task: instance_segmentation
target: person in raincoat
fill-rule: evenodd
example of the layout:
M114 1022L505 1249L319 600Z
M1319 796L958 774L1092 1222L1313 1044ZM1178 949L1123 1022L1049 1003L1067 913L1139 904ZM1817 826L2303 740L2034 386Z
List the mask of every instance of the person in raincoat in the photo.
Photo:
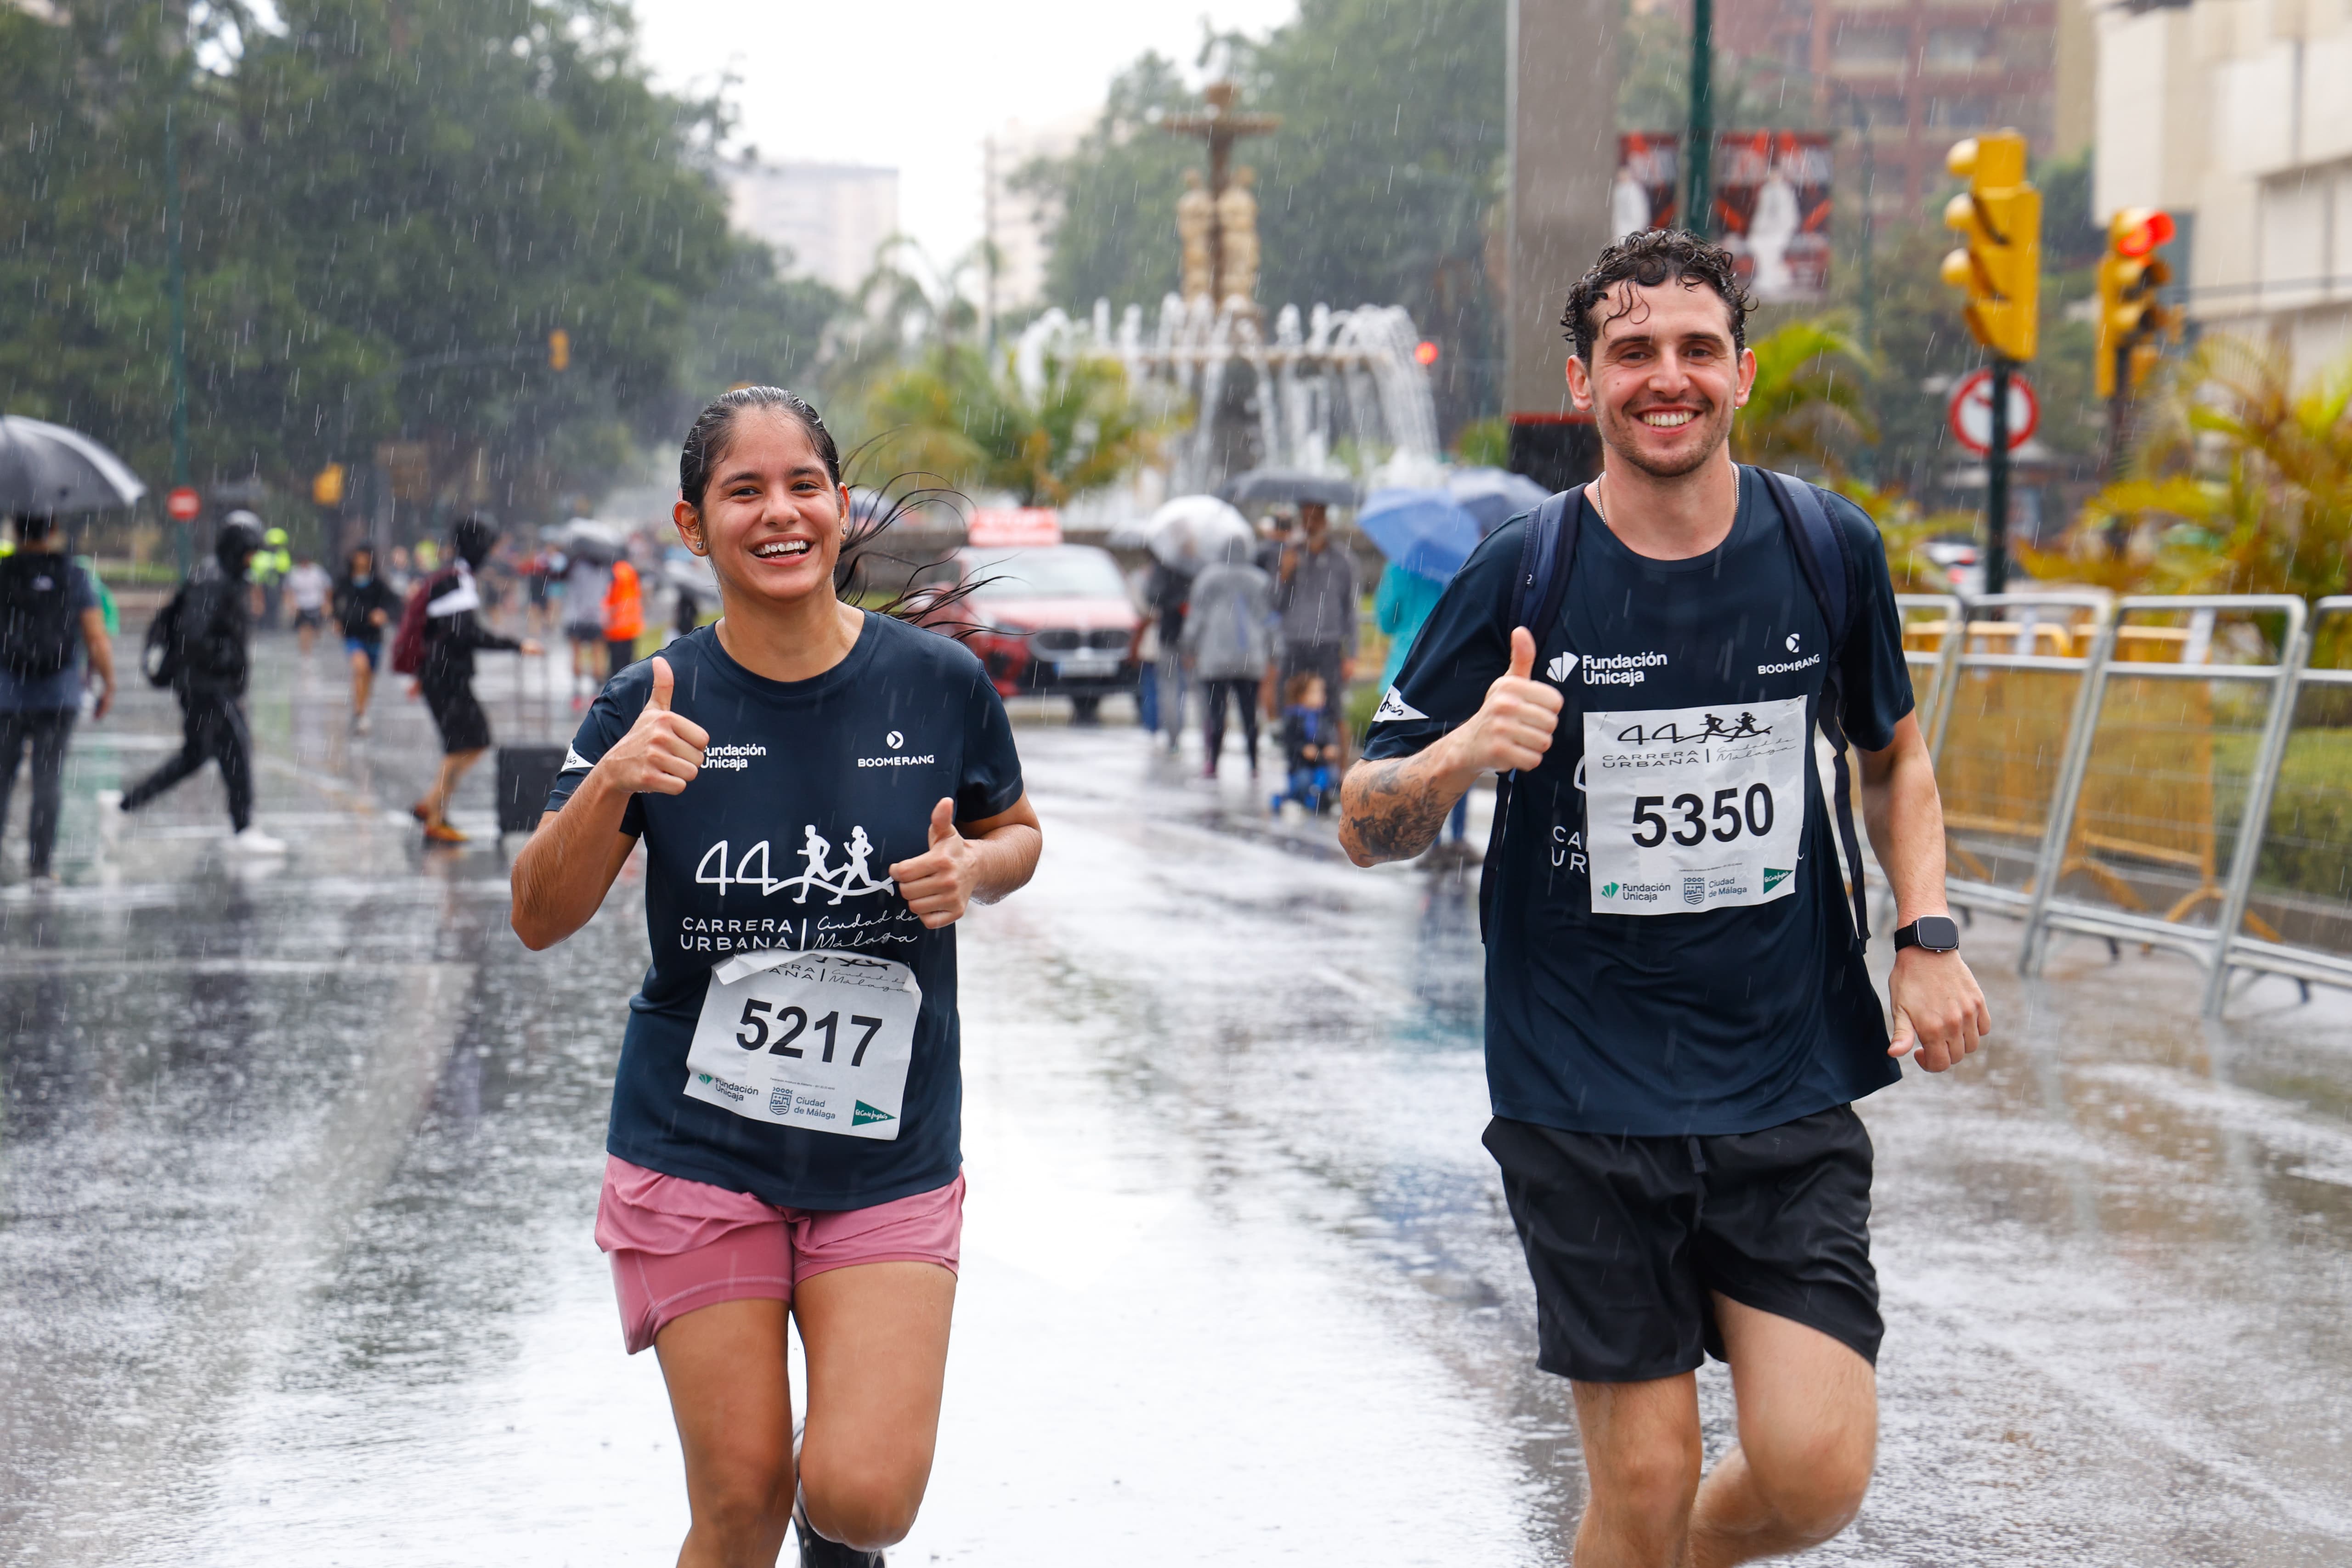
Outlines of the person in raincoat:
M1251 542L1239 536L1226 542L1221 559L1200 573L1192 582L1189 611L1180 637L1203 696L1204 777L1217 776L1229 703L1238 712L1252 778L1258 774L1258 688L1270 658L1271 577L1251 562Z

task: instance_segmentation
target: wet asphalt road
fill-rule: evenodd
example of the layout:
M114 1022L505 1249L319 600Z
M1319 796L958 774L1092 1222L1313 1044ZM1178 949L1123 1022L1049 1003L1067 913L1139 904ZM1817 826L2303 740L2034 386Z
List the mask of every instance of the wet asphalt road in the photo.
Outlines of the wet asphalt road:
M77 739L58 892L23 888L20 787L0 888L0 1563L588 1564L669 1562L684 1523L677 1451L652 1357L625 1357L591 1227L612 1061L645 948L638 887L625 875L596 925L548 955L527 954L504 926L506 858L489 837L488 765L467 788L476 847L425 856L404 812L433 763L422 710L383 695L371 741L341 737L341 670L324 647L306 674L285 639L268 644L252 711L264 750L261 823L298 843L283 864L230 862L217 782L194 780L105 841L90 804L176 744L169 700L147 690ZM1153 758L1132 728L1070 731L1044 709L1024 715L1023 747L1049 848L1034 885L963 928L970 1215L947 1411L929 1502L897 1563L1559 1563L1582 1493L1564 1386L1532 1371L1532 1297L1483 1150L1478 953L1466 880L1411 868L1352 871L1315 826L1268 825L1239 776L1214 789ZM1980 921L1967 942L1997 1009L1993 1048L1946 1079L1914 1077L1863 1106L1880 1154L1875 1244L1886 1296L1883 1458L1863 1520L1812 1561L1885 1564L2317 1564L2352 1562L2352 1004L2264 982L2209 1028L2185 964L2084 942L2061 948L2041 983L2015 979L2013 928ZM512 702L511 660L490 659L485 688L502 734L572 722ZM1711 1454L1729 1439L1727 1380L1703 1374Z

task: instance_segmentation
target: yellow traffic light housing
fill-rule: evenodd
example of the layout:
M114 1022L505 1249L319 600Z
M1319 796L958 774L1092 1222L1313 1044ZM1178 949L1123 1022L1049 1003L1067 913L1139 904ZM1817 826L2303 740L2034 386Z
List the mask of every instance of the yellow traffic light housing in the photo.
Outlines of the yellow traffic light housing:
M2175 237L2175 225L2168 214L2151 208L2124 208L2110 219L2108 247L2097 268L2098 307L2095 370L2097 395L2106 399L2116 394L2119 358L2126 362L2128 385L2135 392L2158 357L2152 340L2177 328L2177 316L2159 303L2158 291L2171 278L2170 268L2154 254Z
M568 371L571 363L571 343L567 330L559 328L551 331L548 336L548 361L550 369L558 372Z
M318 471L313 479L311 489L313 503L322 507L333 507L341 505L344 499L346 490L346 470L341 463L330 462Z
M1969 182L1969 190L1952 198L1946 210L1945 223L1963 236L1966 245L1947 256L1940 270L1944 281L1969 296L1964 313L1973 337L1990 351L2014 363L2032 360L2038 346L2041 194L2026 178L2027 143L2021 133L2007 130L1960 142L1950 150L1947 162L1951 174Z

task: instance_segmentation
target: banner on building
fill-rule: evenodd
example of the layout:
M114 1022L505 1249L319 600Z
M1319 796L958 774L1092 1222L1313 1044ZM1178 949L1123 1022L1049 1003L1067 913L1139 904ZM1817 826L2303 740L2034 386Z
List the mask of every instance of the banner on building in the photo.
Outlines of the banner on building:
M1718 132L1716 141L1709 234L1734 255L1742 279L1762 303L1818 303L1827 298L1833 161L1829 135L1821 132L1759 131ZM1620 237L1643 228L1674 226L1681 222L1681 137L1665 132L1622 134L1620 164L1612 197L1612 230Z

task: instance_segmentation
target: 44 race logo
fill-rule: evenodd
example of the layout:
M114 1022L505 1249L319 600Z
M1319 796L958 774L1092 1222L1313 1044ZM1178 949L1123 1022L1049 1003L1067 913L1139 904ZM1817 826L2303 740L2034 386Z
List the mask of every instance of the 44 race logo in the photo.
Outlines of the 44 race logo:
M1704 714L1704 727L1685 734L1675 721L1649 727L1637 723L1618 733L1618 743L1640 746L1654 744L1690 745L1709 742L1759 738L1771 732L1771 725L1759 725L1752 713L1742 711L1734 724L1727 724L1723 718L1710 711Z
M725 891L730 887L755 888L768 897L791 888L795 904L805 904L812 889L831 893L828 906L838 906L846 899L895 891L895 883L887 877L875 878L868 864L875 848L862 826L852 826L844 865L836 868L830 863L834 846L808 824L799 855L805 866L797 875L779 879L772 875L769 841L763 839L748 847L730 866L731 845L723 838L711 846L696 867L695 882Z

